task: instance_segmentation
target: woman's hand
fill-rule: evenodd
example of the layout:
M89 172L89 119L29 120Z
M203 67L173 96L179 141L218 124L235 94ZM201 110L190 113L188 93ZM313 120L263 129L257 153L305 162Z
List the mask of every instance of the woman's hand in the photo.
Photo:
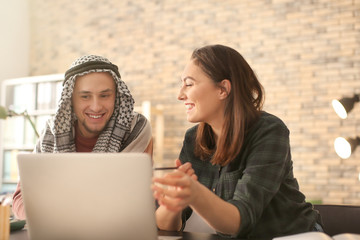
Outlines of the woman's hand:
M169 173L162 177L153 178L153 184L152 188L154 192L154 196L158 201L159 204L169 210L175 212L179 212L191 204L197 196L197 192L198 184L197 177L190 163L181 164L180 160L176 159L175 163L178 169L173 172ZM164 186L162 188L159 184Z
M153 178L153 185L152 187L155 197L160 205L156 212L156 216L158 227L163 230L174 231L180 230L182 225L181 215L181 211L188 206L189 206L195 211L213 228L217 231L227 234L233 234L237 233L241 222L240 212L234 205L223 200L203 185L197 181L197 177L190 163L181 164L179 160L176 160L175 163L178 168L174 171L165 175L164 177Z
M192 167L191 163L188 162L182 165L180 160L178 159L176 159L175 162L176 167L178 167L178 170L182 171L188 175L195 180L197 180L197 175L195 173L194 169Z

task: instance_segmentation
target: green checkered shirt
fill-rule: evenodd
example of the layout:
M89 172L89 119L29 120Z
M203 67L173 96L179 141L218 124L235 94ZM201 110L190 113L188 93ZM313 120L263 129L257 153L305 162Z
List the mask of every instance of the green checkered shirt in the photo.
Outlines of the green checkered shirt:
M203 161L194 155L195 138L197 126L187 130L180 155L181 162L191 162L199 181L218 196L237 207L241 216L241 225L237 234L231 237L263 237L267 238L276 236L293 234L312 230L319 216L317 211L313 210L312 205L305 202L305 197L299 190L298 181L294 178L289 141L289 131L283 122L274 115L263 112L258 121L254 124L245 138L244 144L240 153L231 163L223 167L211 164L209 159ZM188 215L189 211L183 211Z

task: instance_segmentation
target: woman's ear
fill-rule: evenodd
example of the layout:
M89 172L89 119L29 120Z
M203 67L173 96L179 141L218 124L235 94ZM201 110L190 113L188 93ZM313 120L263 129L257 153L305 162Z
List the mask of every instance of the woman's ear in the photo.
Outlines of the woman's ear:
M230 93L231 91L231 82L227 79L222 80L219 84L220 90L220 99L226 99Z

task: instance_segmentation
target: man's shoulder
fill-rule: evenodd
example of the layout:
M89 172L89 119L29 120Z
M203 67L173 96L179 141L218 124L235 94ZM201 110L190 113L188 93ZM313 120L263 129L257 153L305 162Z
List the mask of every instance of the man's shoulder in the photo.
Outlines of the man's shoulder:
M41 132L39 140L40 140L41 142L45 140L53 139L55 135L54 131L55 127L54 118L52 117L48 119L47 119L44 124L43 129L41 129Z
M131 131L133 131L135 129L140 129L140 131L144 129L150 128L150 132L151 130L151 128L150 123L146 117L140 113L134 112L134 117L132 121L131 127Z

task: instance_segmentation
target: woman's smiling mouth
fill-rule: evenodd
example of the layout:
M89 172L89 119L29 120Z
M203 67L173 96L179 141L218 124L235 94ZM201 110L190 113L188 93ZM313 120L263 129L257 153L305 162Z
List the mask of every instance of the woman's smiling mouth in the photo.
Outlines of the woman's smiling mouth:
M186 102L185 107L187 111L188 112L192 110L194 108L195 104L187 103Z

